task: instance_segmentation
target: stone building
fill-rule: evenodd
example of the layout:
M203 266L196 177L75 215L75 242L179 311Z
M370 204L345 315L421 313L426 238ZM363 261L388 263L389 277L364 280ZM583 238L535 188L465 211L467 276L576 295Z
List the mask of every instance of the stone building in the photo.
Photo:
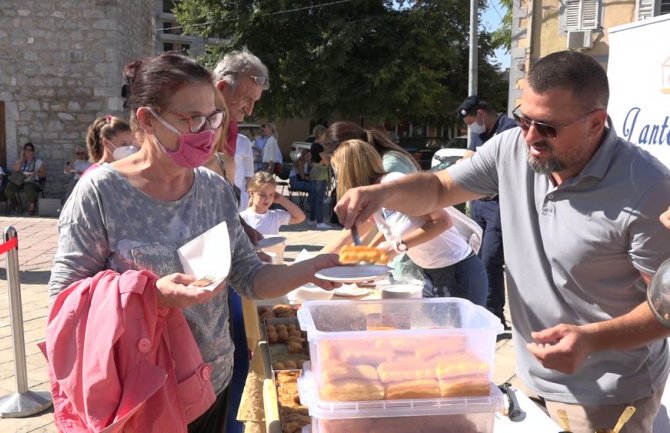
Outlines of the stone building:
M60 198L69 178L63 173L65 161L72 159L75 146L84 145L87 126L99 115L107 114L124 115L121 93L123 67L130 59L152 55L155 50L155 0L70 0L48 1L22 0L1 0L0 5L0 164L6 168L15 162L24 143L30 141L34 143L39 157L48 165L46 197Z

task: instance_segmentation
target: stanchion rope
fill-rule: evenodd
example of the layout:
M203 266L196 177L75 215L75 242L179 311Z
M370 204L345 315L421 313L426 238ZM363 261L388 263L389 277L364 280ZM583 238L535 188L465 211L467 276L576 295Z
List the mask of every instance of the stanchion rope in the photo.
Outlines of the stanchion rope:
M0 255L7 253L9 251L18 247L18 237L15 237L2 244L0 244Z

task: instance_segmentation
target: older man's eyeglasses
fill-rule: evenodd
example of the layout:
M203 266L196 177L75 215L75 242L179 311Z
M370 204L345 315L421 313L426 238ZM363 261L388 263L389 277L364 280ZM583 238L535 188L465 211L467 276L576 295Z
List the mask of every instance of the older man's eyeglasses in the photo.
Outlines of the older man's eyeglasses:
M165 110L168 112L184 120L188 120L189 130L192 133L197 133L202 131L207 123L210 129L215 130L221 126L225 117L225 112L217 110L212 114L208 116L200 115L190 115L173 111Z
M563 124L557 125L552 125L529 118L524 115L519 111L520 105L519 105L513 110L512 114L514 119L524 132L528 132L531 126L534 126L539 135L546 138L556 138L559 130L580 120L599 109L594 109L580 116L573 120Z
M250 79L254 81L254 83L260 86L265 86L268 81L268 77L264 76L259 76L246 74L242 73L242 74L231 71L227 71L222 75L243 75L250 78Z

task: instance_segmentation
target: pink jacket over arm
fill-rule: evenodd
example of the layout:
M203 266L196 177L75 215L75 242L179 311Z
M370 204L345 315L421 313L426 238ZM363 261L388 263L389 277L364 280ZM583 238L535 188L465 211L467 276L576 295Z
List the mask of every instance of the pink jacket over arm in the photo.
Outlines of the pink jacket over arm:
M204 363L190 329L179 309L158 306L155 274L144 271L128 271L120 275L109 270L73 284L56 297L49 315L45 347L57 428L63 432L186 432L188 424L206 411L216 399L210 379L211 366Z

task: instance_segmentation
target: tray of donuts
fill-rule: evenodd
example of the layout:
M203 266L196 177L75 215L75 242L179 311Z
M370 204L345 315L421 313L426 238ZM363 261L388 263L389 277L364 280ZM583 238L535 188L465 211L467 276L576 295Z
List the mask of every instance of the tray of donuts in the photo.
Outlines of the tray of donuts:
M309 348L306 337L306 333L300 330L300 326L297 318L268 318L263 321L261 327L262 338L268 343L268 352L270 364L273 372L284 370L298 370L302 369L303 363L309 359Z
M496 414L503 406L502 392L491 382L485 395L446 398L425 398L420 394L416 397L412 394L406 394L404 399L386 400L368 400L333 402L322 399L312 373L309 361L304 366L303 374L298 379L300 401L308 408L311 419L311 431L315 433L336 433L340 432L355 433L386 433L415 431L425 433L492 433ZM375 394L370 387L367 394L360 394L364 398ZM417 381L415 386L422 387Z
M503 331L500 321L484 308L459 298L436 298L432 299L391 299L360 301L309 301L304 303L298 313L301 328L306 331L309 343L311 367L320 398L330 401L392 400L411 398L439 398L485 396L489 394L495 348L496 335Z

